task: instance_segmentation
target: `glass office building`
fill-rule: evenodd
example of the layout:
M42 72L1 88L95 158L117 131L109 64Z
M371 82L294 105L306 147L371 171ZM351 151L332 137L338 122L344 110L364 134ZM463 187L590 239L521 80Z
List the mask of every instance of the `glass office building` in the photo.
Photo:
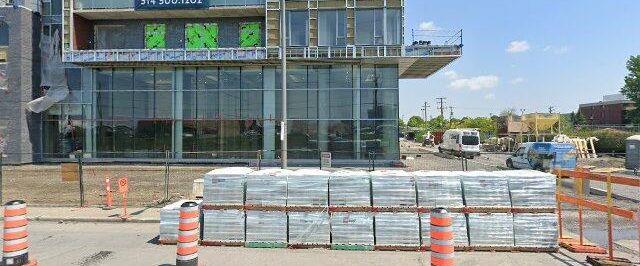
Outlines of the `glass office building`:
M139 0L113 1L66 0L61 3L63 60L70 66L65 70L71 95L42 114L42 151L44 161L68 158L74 151L82 150L87 157L109 160L138 161L161 159L168 155L182 161L219 161L226 162L255 160L259 154L263 159L278 161L281 153L282 92L280 60L280 1L264 0L211 0L197 6L172 5L168 7L143 6ZM404 31L403 23L404 1L337 1L287 1L287 89L288 157L294 161L317 161L321 152L331 152L333 159L348 162L368 161L370 157L389 162L399 160L399 80L403 78L425 78L460 56L461 46L454 45L422 47L403 45Z

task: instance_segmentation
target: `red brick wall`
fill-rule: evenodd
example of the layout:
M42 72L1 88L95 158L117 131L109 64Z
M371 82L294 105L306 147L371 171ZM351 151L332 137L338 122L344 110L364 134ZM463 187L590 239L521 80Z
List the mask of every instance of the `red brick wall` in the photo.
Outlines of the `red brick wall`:
M612 104L608 105L601 105L585 107L580 107L579 111L586 119L588 124L599 125L617 125L624 124L624 113L623 115L624 105L622 104Z

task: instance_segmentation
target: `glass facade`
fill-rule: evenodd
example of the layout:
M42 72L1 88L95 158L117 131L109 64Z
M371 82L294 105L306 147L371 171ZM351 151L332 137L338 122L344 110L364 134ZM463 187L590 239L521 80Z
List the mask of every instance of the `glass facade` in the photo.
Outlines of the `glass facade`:
M70 152L81 149L90 156L100 158L164 158L166 150L179 159L256 159L257 151L262 150L264 159L278 159L280 146L281 98L281 70L274 66L211 67L119 68L70 69L71 95L68 100L53 107L44 115L44 148L49 157L69 157ZM399 156L398 129L398 65L290 65L287 74L289 155L291 159L318 159L319 152L332 151L334 159L367 160L370 153L375 153L377 159L397 160Z

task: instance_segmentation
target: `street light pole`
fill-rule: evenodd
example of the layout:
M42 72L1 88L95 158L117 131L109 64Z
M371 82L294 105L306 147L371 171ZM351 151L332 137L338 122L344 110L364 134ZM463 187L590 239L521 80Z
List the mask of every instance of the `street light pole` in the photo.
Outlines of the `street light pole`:
M281 134L281 149L282 167L283 169L288 167L288 159L287 152L288 148L287 135L288 130L287 129L287 59L286 52L287 48L286 41L286 11L285 0L280 0L280 18L281 22L280 33L281 61L282 85L282 111Z

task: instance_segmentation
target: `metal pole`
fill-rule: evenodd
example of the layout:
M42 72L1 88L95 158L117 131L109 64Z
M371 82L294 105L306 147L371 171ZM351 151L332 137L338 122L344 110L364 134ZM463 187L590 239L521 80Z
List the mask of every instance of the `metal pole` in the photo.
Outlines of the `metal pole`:
M5 202L1 200L3 195L2 193L3 189L3 178L2 174L3 170L2 168L3 164L3 157L4 155L1 151L0 154L0 203Z
M580 246L584 246L583 238L584 240L583 227L583 208L581 204L578 204L578 216L579 236L579 242ZM582 179L581 177L577 179L578 183L578 195L581 202L584 198L583 185L583 177Z
M166 160L165 161L165 174L164 178L165 186L165 197L163 201L164 202L168 201L169 199L169 173L170 169L169 167L170 151L166 150L165 153Z
M556 193L557 208L558 212L558 217L559 235L559 239L562 240L563 238L563 233L562 212L562 208L561 201L560 197L562 193L562 169L558 169L557 181L556 188L557 192Z
M612 260L614 259L613 250L613 236L612 213L613 203L612 194L611 173L609 173L607 177L607 214L608 236L608 247L609 259Z
M83 154L82 152L78 152L77 154L78 158L78 167L79 179L80 199L80 207L84 207L84 193L83 174L83 164L82 160Z
M286 39L287 41L286 34L287 30L286 23L286 9L285 0L280 0L280 14L281 24L280 37L281 55L282 83L282 111L281 134L281 148L282 168L288 168L288 161L287 152L288 148L287 135L288 130L287 129L287 59L286 52L287 48Z

